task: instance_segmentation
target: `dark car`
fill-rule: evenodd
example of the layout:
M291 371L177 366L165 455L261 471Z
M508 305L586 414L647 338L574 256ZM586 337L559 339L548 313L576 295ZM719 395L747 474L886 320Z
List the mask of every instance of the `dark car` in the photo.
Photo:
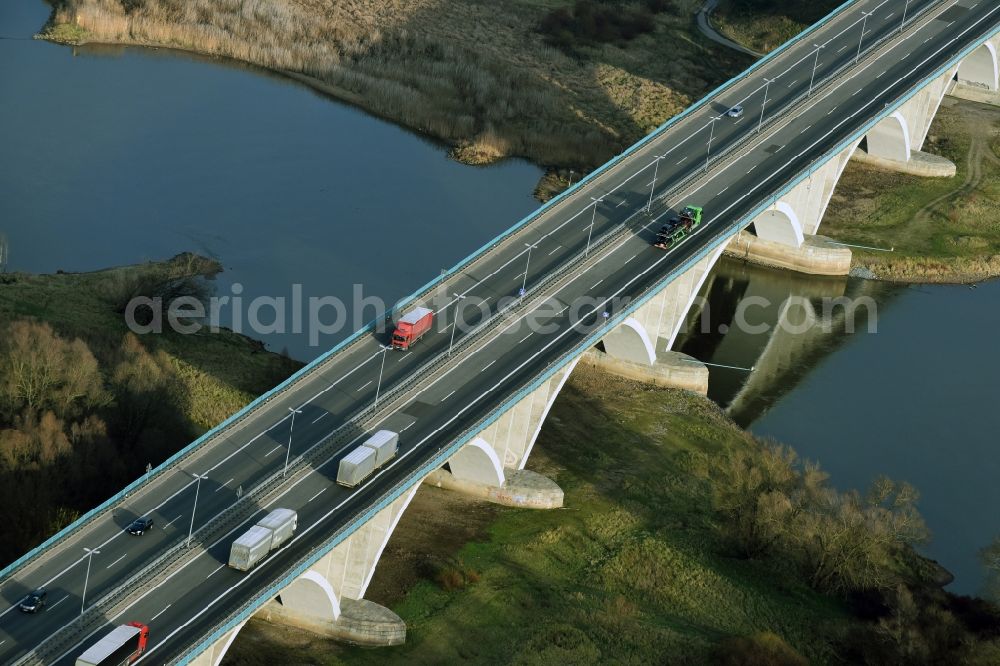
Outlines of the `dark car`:
M45 605L47 600L47 591L43 588L37 588L27 595L27 597L19 604L19 608L22 612L29 613L35 613L42 609Z
M153 519L150 517L140 517L132 522L127 529L129 534L140 536L153 527Z

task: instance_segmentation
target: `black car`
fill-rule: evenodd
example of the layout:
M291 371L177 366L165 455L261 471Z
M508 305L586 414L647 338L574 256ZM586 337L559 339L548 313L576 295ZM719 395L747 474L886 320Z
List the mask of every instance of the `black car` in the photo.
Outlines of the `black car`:
M153 519L150 517L140 517L132 522L127 529L129 534L140 536L153 527Z
M42 609L45 605L47 600L47 591L43 588L37 588L30 593L19 605L19 609L23 612L28 613L35 613Z

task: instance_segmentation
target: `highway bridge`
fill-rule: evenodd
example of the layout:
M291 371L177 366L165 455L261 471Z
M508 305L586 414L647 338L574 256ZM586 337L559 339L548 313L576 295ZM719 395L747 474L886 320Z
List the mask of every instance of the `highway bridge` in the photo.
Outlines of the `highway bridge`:
M549 407L580 356L601 340L608 355L625 363L654 365L659 352L671 346L693 297L727 242L752 224L758 240L787 250L791 263L837 253L812 241L844 165L859 148L869 157L905 169L925 162L919 150L941 98L948 91L988 97L997 95L1000 6L991 0L854 0L725 85L401 303L400 312L420 303L434 308L439 326L409 352L387 351L386 314L0 573L0 658L4 663L67 664L112 626L134 620L150 625L150 643L143 662L217 664L247 618L260 611L336 629L364 606L363 596L387 539L420 483L432 474L504 502L541 505L560 503L559 489L522 471ZM247 574L226 567L230 543L269 509L290 507L300 514L295 538ZM357 489L335 484L338 460L364 437L382 427L401 433L399 455ZM650 246L662 219L689 202L704 206L706 219L693 235L666 253ZM17 612L16 605L30 589L44 585L50 591L48 608L34 616ZM157 527L140 538L122 531L138 515L153 515ZM738 103L745 111L739 118L724 113Z

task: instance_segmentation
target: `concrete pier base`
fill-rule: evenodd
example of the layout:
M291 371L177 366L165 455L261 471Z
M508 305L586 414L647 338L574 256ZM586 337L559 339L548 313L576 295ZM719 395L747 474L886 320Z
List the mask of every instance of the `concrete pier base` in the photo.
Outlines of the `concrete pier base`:
M506 506L537 509L553 509L563 507L563 490L552 480L540 474L527 470L506 470L504 483L498 487L457 478L445 469L438 469L425 478L424 483L437 487L459 492Z
M956 83L948 93L952 97L969 101L987 104L995 106L1000 106L1000 91L991 90L987 88L963 83Z
M854 154L852 159L858 162L886 170L924 177L948 178L956 176L956 165L946 158L921 151L912 152L908 161L904 162L870 155L859 148Z
M707 366L688 355L679 352L657 351L657 363L650 365L619 359L597 349L590 349L581 357L581 362L605 372L629 379L664 387L685 389L703 395L707 395L709 375Z
M805 235L803 244L798 248L772 241L766 241L746 231L742 231L726 246L725 255L766 266L791 270L808 274L837 276L850 274L852 253L849 248L839 245L835 245L831 239L817 235Z
M406 626L403 620L389 609L364 599L357 600L346 598L340 601L340 616L336 620L329 616L315 615L291 609L275 600L270 601L255 614L257 618L306 630L322 636L351 644L371 647L400 645L404 643L406 638Z

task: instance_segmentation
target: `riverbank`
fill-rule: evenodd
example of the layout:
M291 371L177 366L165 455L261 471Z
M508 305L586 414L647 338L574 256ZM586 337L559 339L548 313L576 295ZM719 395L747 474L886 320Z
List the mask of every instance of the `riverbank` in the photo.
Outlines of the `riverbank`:
M227 330L185 336L165 330L164 334L136 336L129 332L123 314L128 300L137 295L160 296L203 295L210 286L206 281L222 269L216 261L186 253L169 260L86 273L27 274L7 273L0 275L0 387L0 498L10 519L4 528L0 559L10 562L143 473L147 464L157 464L300 368L300 363L265 350L260 343Z
M479 165L514 156L580 173L606 161L747 65L751 59L709 42L694 27L695 0L666 3L648 0L625 12L594 15L606 11L586 1L555 8L540 0L528 0L502 5L486 1L348 2L330 3L319 0L232 3L192 2L175 11L167 0L151 0L141 3L107 3L96 0L66 0L59 3L42 37L69 43L101 42L175 48L237 59L286 74L325 93L452 145L455 159Z
M957 176L948 179L925 178L884 171L854 163L849 164L833 196L819 232L846 243L895 250L884 252L852 248L854 268L863 275L896 282L938 283L970 283L1000 276L1000 108L946 97L931 127L924 150L947 158L957 165Z
M349 648L300 632L251 620L234 643L225 663L252 666L280 661L308 664L379 663L664 663L889 663L899 646L882 633L878 619L861 618L861 609L836 593L818 591L794 557L763 550L750 558L735 548L725 489L741 487L739 469L753 470L761 445L707 400L680 391L652 388L578 368L554 405L528 466L554 478L566 492L565 510L547 512L509 509L465 501L434 488L422 488L391 538L365 598L392 607L408 624L406 645L375 650ZM898 582L914 581L915 617L934 616L958 633L938 644L938 637L917 638L914 648L974 663L977 658L997 655L996 646L976 642L960 605L926 580L940 575L900 551L888 562L869 563ZM771 501L790 487L764 472L754 506L768 493ZM802 529L801 516L787 515L791 530ZM817 490L826 484L818 475L806 485ZM743 661L751 655L769 655L773 661ZM870 513L873 530L882 519ZM774 471L784 464L770 458Z

